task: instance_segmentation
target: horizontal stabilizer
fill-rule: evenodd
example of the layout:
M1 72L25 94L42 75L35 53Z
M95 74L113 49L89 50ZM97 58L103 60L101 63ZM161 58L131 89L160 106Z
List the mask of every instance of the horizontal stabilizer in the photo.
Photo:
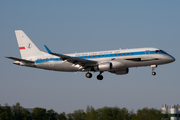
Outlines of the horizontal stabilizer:
M21 61L27 63L36 63L33 61L27 60L18 58L12 57L5 57L7 58L18 61Z

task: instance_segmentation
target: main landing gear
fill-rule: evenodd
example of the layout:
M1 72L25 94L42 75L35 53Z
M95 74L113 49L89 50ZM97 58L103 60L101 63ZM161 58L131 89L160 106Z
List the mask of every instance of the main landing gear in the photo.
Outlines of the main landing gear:
M154 70L157 66L158 65L151 65L152 69L152 75L155 76L156 75L156 71L155 73Z
M97 79L100 80L104 79L102 78L104 77L100 74L104 73L102 72L101 71L99 75L97 75ZM92 77L92 73L88 72L87 72L85 76L88 78L91 78Z
M86 76L87 78L91 78L92 77L92 73L88 72L87 71Z
M97 79L100 80L104 79L102 78L104 77L100 74L104 73L102 72L101 71L99 75L97 75Z

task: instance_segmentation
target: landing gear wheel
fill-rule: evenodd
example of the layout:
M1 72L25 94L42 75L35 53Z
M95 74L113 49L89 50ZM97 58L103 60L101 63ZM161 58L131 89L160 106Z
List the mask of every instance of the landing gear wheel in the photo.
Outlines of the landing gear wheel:
M103 78L103 76L102 75L98 75L97 78L98 80L102 80Z
M155 73L154 71L157 66L158 65L151 65L152 69L152 75L155 76L156 75L156 71Z
M155 76L156 74L156 72L152 72L152 75Z
M91 78L92 77L92 73L88 73L90 72L86 73L86 76L87 78Z

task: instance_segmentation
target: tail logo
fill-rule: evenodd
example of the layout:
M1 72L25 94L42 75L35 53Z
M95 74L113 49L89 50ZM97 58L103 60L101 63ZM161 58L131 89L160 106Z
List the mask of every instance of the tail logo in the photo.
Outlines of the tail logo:
M25 47L19 47L20 51L21 50L25 49Z
M28 45L27 43L27 48L30 49L32 48L32 46L30 42Z

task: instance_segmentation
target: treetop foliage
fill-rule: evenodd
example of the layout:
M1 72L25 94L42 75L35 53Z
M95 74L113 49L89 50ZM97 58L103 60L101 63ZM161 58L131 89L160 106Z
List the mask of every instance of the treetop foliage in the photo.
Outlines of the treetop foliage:
M59 114L52 109L48 110L47 110L44 108L40 108L38 107L34 108L32 113L31 113L26 109L20 106L20 104L19 102L17 103L11 107L7 104L4 105L6 106L1 106L0 104L0 120L160 120L161 118L161 111L153 108L147 108L139 109L135 114L133 110L131 111L125 108L113 107L108 107L106 106L102 108L95 109L91 106L87 106L86 111L85 111L82 109L76 110L72 113L65 114L67 113L64 112Z

